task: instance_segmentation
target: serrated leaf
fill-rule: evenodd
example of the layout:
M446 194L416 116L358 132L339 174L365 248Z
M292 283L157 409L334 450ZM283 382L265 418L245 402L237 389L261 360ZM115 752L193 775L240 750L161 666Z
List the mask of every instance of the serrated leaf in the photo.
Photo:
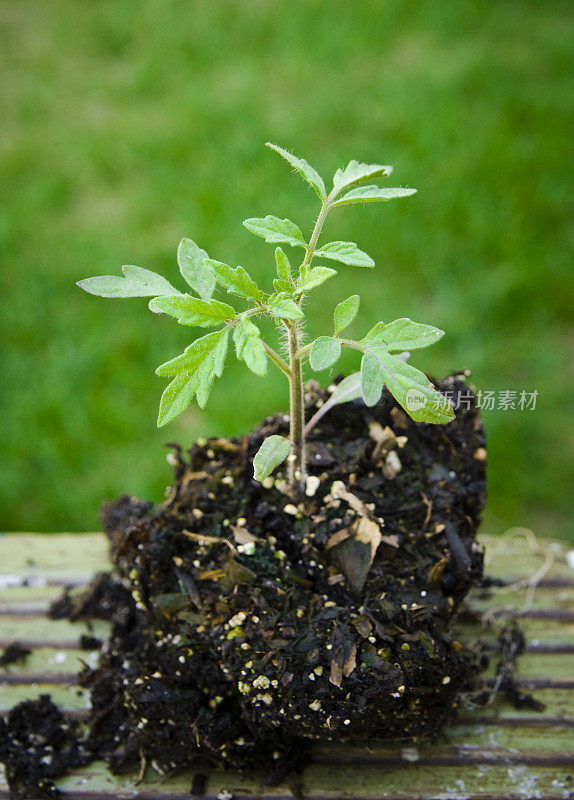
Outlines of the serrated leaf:
M302 319L304 314L295 301L284 292L270 295L265 302L267 310L274 316L281 319L295 320Z
M369 345L365 352L361 368L363 398L367 405L374 405L378 400L372 401L376 392L385 383L391 393L413 420L442 424L449 422L455 417L450 405L444 395L437 391L422 372L396 356L391 355L384 347Z
M381 177L390 175L394 167L387 165L371 164L367 164L351 160L347 166L343 169L338 169L334 175L333 184L334 190L338 193L344 189L349 188L364 180L370 180Z
M264 440L253 461L255 480L262 481L270 475L273 470L287 458L290 452L291 446L290 441L284 437L277 435L272 435Z
M174 376L182 372L193 374L199 367L210 352L215 348L222 336L226 333L225 328L217 331L210 333L196 340L186 348L184 352L167 362L157 367L156 371L156 375L161 376Z
M281 248L277 247L275 251L275 258L277 270L277 281L274 280L274 285L282 287L277 290L279 291L291 291L293 287L292 270L290 262L287 256Z
M268 215L263 218L249 218L242 223L249 231L263 238L268 242L275 243L285 243L295 246L306 246L302 233L296 224L288 219L280 219L272 215Z
M186 410L192 400L198 385L198 383L196 375L189 376L182 372L177 375L165 389L161 397L157 422L157 428L162 427L174 419Z
M197 370L196 374L198 385L196 391L196 397L198 405L203 409L207 404L215 376L215 348L206 357Z
M265 376L267 372L267 357L264 345L260 337L261 335L257 326L248 318L242 318L234 330L233 336L235 344L237 358L243 360L249 369L256 374L261 376Z
M215 279L210 269L205 264L205 260L208 256L207 252L199 247L193 240L187 238L183 238L178 246L177 259L181 274L189 285L203 300L207 301L211 299L215 288Z
M418 190L411 188L402 188L398 187L390 188L383 188L373 185L369 186L357 187L344 195L339 199L332 203L333 206L338 206L355 203L377 202L386 201L397 198L414 195Z
M224 369L228 345L229 334L228 330L224 330L223 334L219 340L213 351L214 359L214 372L217 377L221 377Z
M305 160L297 157L280 146L267 142L266 146L273 150L283 157L294 169L298 171L305 181L311 185L317 194L320 200L325 200L327 195L325 185L323 180L316 170Z
M336 336L351 325L358 313L360 304L360 299L359 295L352 295L340 303L335 307L333 315L334 325L334 332Z
M176 295L180 293L165 278L147 269L131 265L123 265L122 270L124 276L101 276L85 279L77 282L78 286L90 294L110 298L145 297L153 297L163 295Z
M277 278L273 279L273 285L277 293L292 293L293 289L292 285L288 283Z
M229 293L236 295L240 297L253 300L258 303L260 302L263 294L255 282L243 267L239 266L232 268L225 263L206 258L206 264L212 271L218 284L227 289Z
M235 310L229 305L215 300L206 301L186 295L170 296L154 298L152 310L175 317L180 324L204 327L219 324L236 316Z
M307 292L319 286L329 278L337 274L337 271L331 268L318 266L310 269L306 274L305 277L300 277L296 285L295 294L299 295Z
M341 357L341 341L333 337L322 336L317 338L312 345L309 354L309 361L311 368L315 371L321 371L330 367Z
M419 349L430 345L441 339L445 332L431 325L413 322L410 318L401 318L386 324L379 321L360 342L375 345L383 345L390 351L399 351Z
M315 256L323 256L332 260L338 261L350 266L367 267L371 268L375 266L374 260L366 253L358 248L356 244L352 242L336 241L322 246L320 249L315 252Z

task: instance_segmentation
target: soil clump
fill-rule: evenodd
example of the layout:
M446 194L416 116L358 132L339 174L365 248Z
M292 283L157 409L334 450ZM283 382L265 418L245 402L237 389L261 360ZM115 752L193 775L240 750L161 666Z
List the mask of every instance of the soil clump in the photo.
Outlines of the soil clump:
M273 783L304 764L310 741L418 741L435 736L455 713L462 693L472 692L479 670L476 657L452 637L452 622L471 586L481 581L483 557L474 540L485 498L485 440L480 418L463 375L451 375L435 385L458 398L455 421L443 426L412 422L386 390L377 406L368 408L360 401L334 407L308 436L308 475L305 494L293 497L281 473L263 485L253 480L252 458L267 435L288 435L288 417L276 414L246 437L195 442L185 457L179 445L171 445L174 481L161 507L126 497L104 507L102 516L115 566L113 574L99 577L78 605L70 601L53 610L74 617L106 613L115 625L95 670L85 668L80 681L91 690L92 704L84 748L94 757L105 758L114 770L142 759L161 774L200 761L234 768L261 767ZM306 393L307 419L329 398L329 392L309 383Z

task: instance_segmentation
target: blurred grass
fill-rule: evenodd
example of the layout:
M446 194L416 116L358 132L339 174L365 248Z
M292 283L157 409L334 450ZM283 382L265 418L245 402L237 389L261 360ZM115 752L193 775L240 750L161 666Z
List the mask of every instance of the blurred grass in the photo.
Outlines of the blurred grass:
M416 365L436 375L468 366L481 390L539 390L536 411L485 411L490 460L488 530L526 524L542 535L568 537L573 477L572 383L572 129L574 8L567 2L478 3L467 0L364 2L353 3L263 0L187 4L176 0L41 3L37 0L4 0L0 9L0 198L2 369L0 494L4 529L93 530L101 500L128 492L159 501L170 478L162 443L213 434L238 435L287 403L280 374L262 382L231 360L204 413L195 408L167 429L154 429L161 384L152 370L187 345L190 331L148 314L144 301L107 301L87 296L74 286L75 280L95 274L117 274L122 263L145 265L177 281L176 248L181 235L195 238L214 258L247 265L260 280L271 273L272 249L241 228L243 218L271 213L293 217L308 232L317 199L263 143L269 138L295 150L327 176L351 158L394 164L392 184L418 187L416 197L375 207L342 209L328 222L326 236L357 241L377 260L377 272L345 268L311 305L310 333L325 332L333 305L355 290L363 296L361 330L381 319L407 316L441 326L449 335L438 345L417 355Z

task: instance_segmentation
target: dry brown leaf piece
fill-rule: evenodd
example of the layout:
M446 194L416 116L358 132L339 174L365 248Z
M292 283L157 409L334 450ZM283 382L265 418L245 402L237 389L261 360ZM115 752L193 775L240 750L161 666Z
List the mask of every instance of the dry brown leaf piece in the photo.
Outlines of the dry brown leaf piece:
M241 527L233 525L230 525L234 538L236 544L241 545L252 543L257 543L260 541L257 536L250 533L245 527Z
M356 661L357 649L355 643L353 643L343 665L343 673L344 677L349 677L356 667Z
M429 585L435 585L439 584L443 574L445 568L448 563L448 558L445 557L436 562L429 570L428 581Z
M335 546L339 544L349 538L350 532L348 528L344 528L334 533L329 539L325 545L326 549L330 549Z
M364 587L369 570L372 564L378 547L381 542L381 534L379 525L366 517L361 517L348 529L350 536L333 548L334 558L347 580L351 589L356 595L360 595Z
M365 504L357 496L350 492L342 481L334 481L331 488L330 494L333 499L343 499L358 514L362 516L369 516L369 510Z
M360 615L354 619L352 623L355 628L362 638L367 638L371 635L372 629L372 624L365 615Z
M341 686L342 678L347 677L352 673L356 666L356 658L357 650L353 635L349 627L340 623L335 629L332 642L334 648L330 668L330 682L337 687Z
M397 444L397 438L392 429L388 426L383 428L381 424L375 421L369 422L369 435L376 443L371 456L371 460L375 463L386 456Z
M337 687L340 688L343 676L343 671L342 664L337 661L334 658L331 662L330 673L330 682Z
M184 529L180 532L190 539L202 545L218 544L225 543L232 551L236 551L234 547L228 540L223 537L219 537L192 532Z

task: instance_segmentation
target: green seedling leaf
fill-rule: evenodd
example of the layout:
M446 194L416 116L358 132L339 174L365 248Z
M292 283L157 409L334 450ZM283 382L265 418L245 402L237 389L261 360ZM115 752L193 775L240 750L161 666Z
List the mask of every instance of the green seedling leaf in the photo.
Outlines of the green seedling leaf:
M114 276L101 276L85 279L77 282L78 286L93 295L110 298L145 297L155 297L161 295L178 295L179 293L168 281L161 276L147 269L131 265L123 265L122 270L124 277Z
M287 256L281 248L277 247L275 251L275 258L277 269L277 278L274 282L274 286L278 292L282 291L291 292L293 288L292 270L290 262Z
M296 320L304 318L304 314L295 301L284 292L270 295L267 299L265 303L267 310L274 316L281 319Z
M280 146L267 142L266 146L273 150L283 157L313 188L321 201L325 201L327 194L325 185L323 180L316 170L305 160L297 157Z
M396 187L394 188L381 188L375 185L369 186L357 187L344 195L339 199L332 203L333 206L338 206L355 203L380 202L402 197L410 196L416 193L417 189Z
M186 348L184 352L167 362L157 367L156 371L156 375L164 377L168 376L172 377L182 372L192 375L198 369L205 359L214 349L223 335L227 333L225 328L217 331L210 333L196 340Z
M372 345L382 345L390 351L399 351L419 349L430 345L441 339L444 335L444 331L426 324L416 323L408 318L401 318L386 324L379 321L360 342Z
M376 405L381 397L384 383L384 377L383 372L376 357L368 351L363 356L361 363L361 391L364 402L369 407Z
M235 344L237 358L244 360L246 365L251 371L260 376L265 376L267 372L267 357L264 345L261 339L261 335L257 326L248 318L242 318L234 330L233 336Z
M317 410L305 427L305 434L307 436L324 415L328 413L333 406L355 400L362 396L361 385L361 372L356 372L343 379L337 386L335 390L328 400L321 406Z
M334 324L334 333L337 335L350 326L354 320L358 313L360 304L360 299L359 295L352 295L340 303L335 307L333 316Z
M208 256L206 251L202 249L191 239L183 238L179 245L177 253L177 259L181 274L188 284L203 300L207 301L211 299L214 291L216 282L213 274L209 268L205 263L205 260Z
M214 380L216 376L220 377L223 371L228 343L228 330L224 330L223 334L213 349L206 357L198 369L196 374L198 384L196 392L196 397L198 404L202 409L206 407Z
M229 333L228 330L224 330L222 335L213 351L214 360L213 363L214 372L217 377L221 377L225 364L225 360L227 353Z
M272 435L264 440L253 461L254 469L254 478L258 481L262 481L272 473L274 469L288 457L291 447L290 441L284 437L277 435Z
M157 428L162 427L184 412L192 401L198 385L197 375L189 376L183 372L175 376L175 377L169 385L165 388L160 401L159 412L157 420Z
M329 259L338 261L350 266L367 267L371 268L375 266L374 260L366 253L358 248L356 244L352 242L336 241L325 245L315 252L317 256L322 256Z
M378 400L384 384L413 420L442 424L452 421L454 413L446 398L434 388L424 373L397 357L390 354L383 346L369 346L362 360L361 373L363 399L367 405L374 405ZM378 397L374 399L378 391Z
M169 296L154 298L150 307L157 313L164 313L176 318L180 324L204 327L219 324L236 316L235 310L230 306L215 300L206 301L186 295Z
M205 408L215 376L220 377L223 371L228 343L228 329L222 330L209 334L197 340L185 350L183 354L158 367L155 373L161 376L175 376L171 383L165 389L161 399L157 427L165 425L185 410L196 393L199 406Z
M392 166L373 164L367 164L351 160L344 169L338 169L333 180L333 187L336 193L340 193L343 189L347 189L365 180L369 180L390 175L393 170Z
M198 384L196 392L196 397L199 407L203 409L207 404L215 376L215 354L212 350L204 360L198 369L196 375Z
M257 303L261 301L263 293L254 281L242 266L232 268L224 263L210 259L206 259L206 264L212 271L218 284L227 289L229 293L236 295L240 297L253 300Z
M344 378L339 384L329 399L324 405L327 406L328 404L335 405L350 402L362 396L361 385L361 372L356 372Z
M312 345L309 354L309 362L312 369L317 372L331 367L341 356L341 341L333 337L322 336L317 338Z
M337 274L336 270L326 267L322 267L318 266L311 269L306 273L305 277L301 276L297 282L295 292L298 295L305 293L319 286L331 277Z
M271 243L285 243L295 246L306 246L302 233L296 224L286 218L282 220L272 215L268 215L263 218L249 218L242 223L249 231Z

